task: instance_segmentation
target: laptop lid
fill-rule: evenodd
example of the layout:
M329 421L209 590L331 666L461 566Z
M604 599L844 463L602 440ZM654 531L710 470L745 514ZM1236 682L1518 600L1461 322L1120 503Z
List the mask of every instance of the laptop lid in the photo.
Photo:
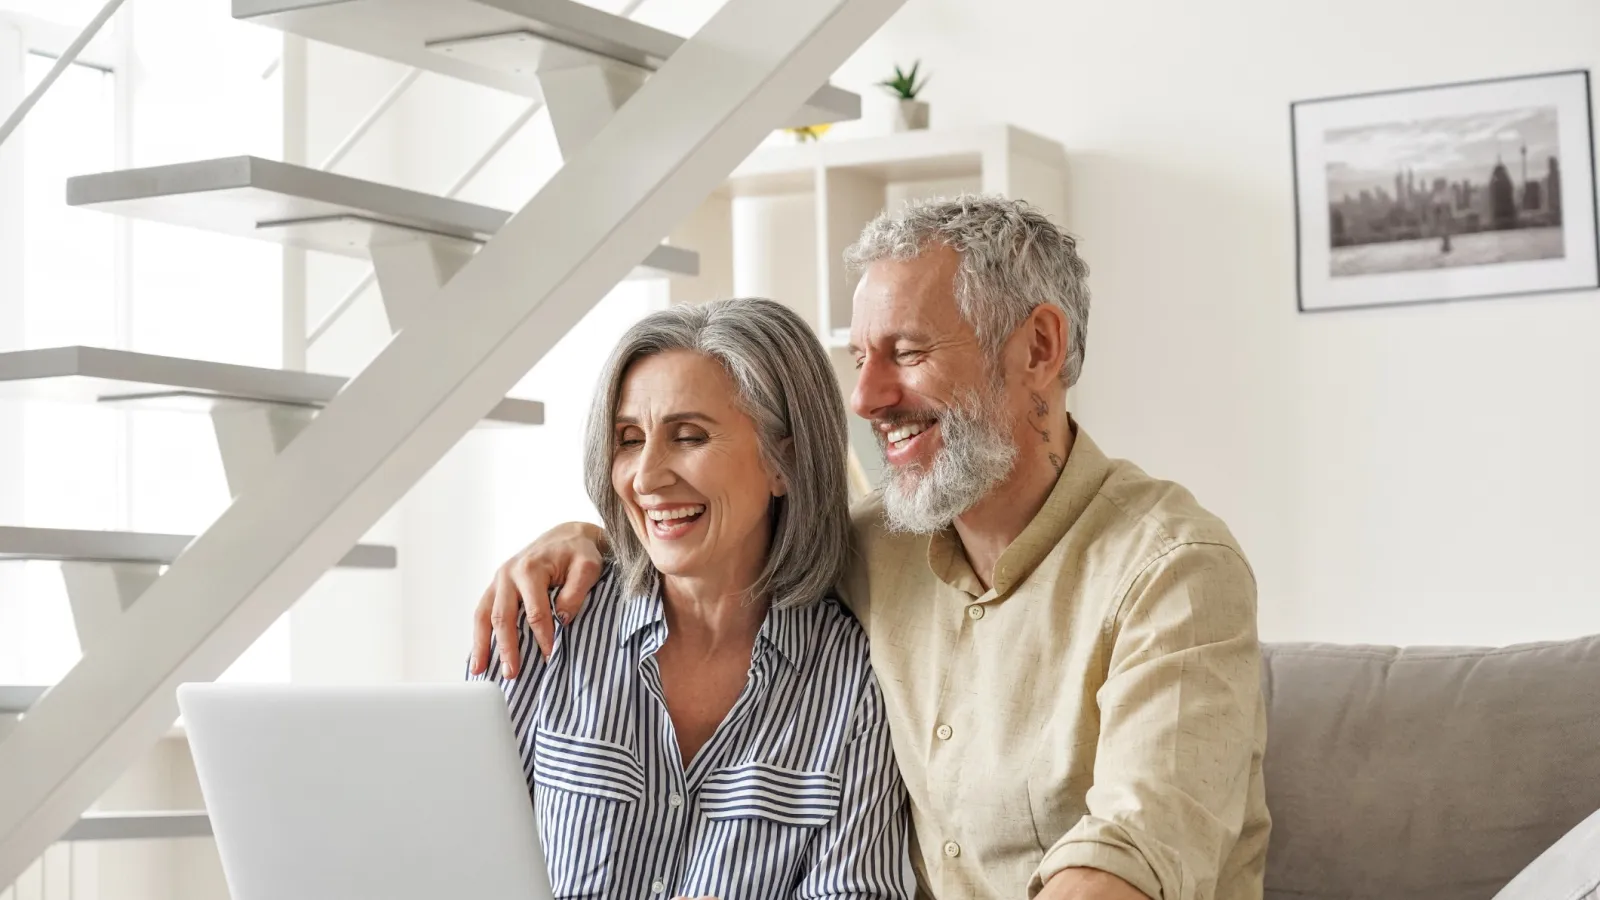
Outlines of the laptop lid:
M533 809L503 697L496 685L481 683L340 687L190 683L176 691L229 888L234 900L433 900L453 897L552 898Z

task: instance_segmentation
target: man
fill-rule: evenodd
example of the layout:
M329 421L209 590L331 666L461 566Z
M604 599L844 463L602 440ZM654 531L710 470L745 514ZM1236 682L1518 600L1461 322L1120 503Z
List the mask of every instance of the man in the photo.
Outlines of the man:
M1265 736L1253 576L1230 532L1185 490L1104 455L1067 412L1066 395L1083 368L1089 298L1075 242L1024 202L969 197L917 204L869 224L849 257L864 272L854 297L852 345L860 375L851 406L874 425L887 466L884 486L856 514L859 556L842 590L871 640L871 658L887 703L895 753L911 796L917 875L924 891L939 899L1040 897L1049 900L1241 900L1261 897L1269 823L1260 768ZM504 566L477 609L473 669L482 671L492 630L507 666L515 667L518 602L561 584L554 613L568 622L599 570L598 530L577 525L559 527ZM531 627L546 653L553 635L549 603L526 604Z

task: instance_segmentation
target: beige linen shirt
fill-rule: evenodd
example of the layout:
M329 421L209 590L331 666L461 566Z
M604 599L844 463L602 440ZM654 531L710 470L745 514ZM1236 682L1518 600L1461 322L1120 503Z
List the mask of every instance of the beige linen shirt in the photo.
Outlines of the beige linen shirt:
M1157 900L1260 900L1269 827L1261 767L1265 738L1253 575L1227 527L1178 485L1153 479L1128 462L1110 460L1081 429L1063 472L1041 511L998 560L992 589L984 590L953 531L930 537L887 533L875 498L856 512L860 557L847 579L846 592L870 636L872 661L886 701L898 763L910 793L916 842L913 853L921 888L942 900L1024 900L1064 867L1089 867L1111 872Z

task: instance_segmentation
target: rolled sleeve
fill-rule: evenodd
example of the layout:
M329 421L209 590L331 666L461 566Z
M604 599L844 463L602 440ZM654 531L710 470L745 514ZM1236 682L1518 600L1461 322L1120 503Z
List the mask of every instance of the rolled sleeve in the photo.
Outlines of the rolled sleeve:
M1029 884L1030 897L1062 869L1084 866L1115 874L1155 900L1209 900L1215 895L1220 869L1244 826L1254 758L1258 750L1260 695L1255 581L1246 563L1233 548L1220 544L1196 543L1175 546L1151 562L1134 580L1107 629L1108 677L1095 696L1101 719L1092 783L1085 797L1088 813L1048 849Z

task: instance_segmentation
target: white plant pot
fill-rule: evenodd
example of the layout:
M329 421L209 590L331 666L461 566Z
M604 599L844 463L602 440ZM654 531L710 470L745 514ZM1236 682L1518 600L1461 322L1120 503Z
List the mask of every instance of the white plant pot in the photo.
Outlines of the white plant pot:
M928 129L929 123L929 106L926 101L901 99L894 103L891 123L892 131L899 132Z

